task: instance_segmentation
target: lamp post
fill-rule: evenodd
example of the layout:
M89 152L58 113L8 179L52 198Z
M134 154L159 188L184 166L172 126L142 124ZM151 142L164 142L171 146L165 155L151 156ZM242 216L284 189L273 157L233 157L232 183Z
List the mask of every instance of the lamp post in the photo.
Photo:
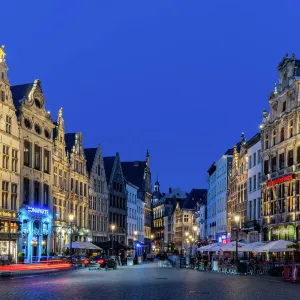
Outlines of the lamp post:
M115 225L111 225L112 235L112 257L114 254L114 243L113 245L114 239L114 235Z
M238 236L239 224L238 224L240 220L240 216L238 215L237 214L234 218L234 219L236 223L236 264L238 264Z
M72 224L74 219L74 215L70 214L69 216L70 224L70 247L71 261L71 265L73 261L72 257L73 253L72 246L72 238L73 240L72 231Z
M135 247L135 256L137 256L137 237L138 233L136 230L132 233L134 233L134 237Z

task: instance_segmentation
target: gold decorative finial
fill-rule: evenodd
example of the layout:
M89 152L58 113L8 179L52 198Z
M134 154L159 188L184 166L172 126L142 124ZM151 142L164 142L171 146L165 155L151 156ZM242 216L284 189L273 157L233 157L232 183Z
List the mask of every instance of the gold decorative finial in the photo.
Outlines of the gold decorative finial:
M5 60L5 56L6 54L4 50L5 46L3 44L0 49L0 62L4 62Z
M61 106L59 110L58 117L61 118L62 116L62 114L63 110L62 112L63 108Z

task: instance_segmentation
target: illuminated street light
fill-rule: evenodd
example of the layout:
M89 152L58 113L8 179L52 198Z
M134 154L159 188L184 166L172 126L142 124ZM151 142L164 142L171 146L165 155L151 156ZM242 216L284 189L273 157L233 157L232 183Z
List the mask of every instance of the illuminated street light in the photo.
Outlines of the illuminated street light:
M114 231L116 227L113 223L111 226L112 234L112 257L114 254L114 243L113 245L114 237Z

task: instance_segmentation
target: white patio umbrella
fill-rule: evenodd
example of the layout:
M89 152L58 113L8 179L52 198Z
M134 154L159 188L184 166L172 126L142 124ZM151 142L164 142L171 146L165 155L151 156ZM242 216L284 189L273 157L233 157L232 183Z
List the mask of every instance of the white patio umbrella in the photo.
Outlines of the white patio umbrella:
M221 250L221 245L220 245L217 243L212 243L214 244L210 244L196 249L198 250L196 251L204 251L213 252L217 251L216 252Z
M263 246L266 244L262 242L252 242L254 243L246 244L246 246L242 248L241 253L242 251L245 252L252 252L259 247Z
M259 253L262 252L291 252L296 250L293 248L288 248L286 247L292 243L289 241L281 240L277 240L279 241L275 241L269 242L260 247L258 247L252 251L255 252Z
M221 246L221 251L234 252L236 251L236 242L234 242L236 241L225 244ZM243 250L246 246L246 244L244 243L238 242L238 252L242 252L245 250Z
M83 247L85 247L82 242L72 242L72 249L86 249ZM70 248L70 244L65 244L67 245L63 246L63 248Z
M82 245L86 248L82 248L82 249L93 250L101 250L101 248L97 246L90 242L83 242Z

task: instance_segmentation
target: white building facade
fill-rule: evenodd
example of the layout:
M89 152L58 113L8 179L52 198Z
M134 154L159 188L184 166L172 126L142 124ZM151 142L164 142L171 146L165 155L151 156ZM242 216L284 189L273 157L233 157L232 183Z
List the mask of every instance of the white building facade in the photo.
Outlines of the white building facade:
M247 142L248 152L248 193L247 214L248 222L247 226L249 230L248 237L249 242L255 242L259 240L259 227L261 219L261 188L260 184L262 171L262 167L260 155L261 147L261 136L259 133Z
M216 169L216 215L216 240L219 242L227 238L227 199L228 177L229 172L231 169L232 157L233 149L228 149L224 155L215 163Z
M134 242L138 240L138 233L137 212L137 197L138 187L127 181L126 182L127 202L127 245L131 246L135 243Z

